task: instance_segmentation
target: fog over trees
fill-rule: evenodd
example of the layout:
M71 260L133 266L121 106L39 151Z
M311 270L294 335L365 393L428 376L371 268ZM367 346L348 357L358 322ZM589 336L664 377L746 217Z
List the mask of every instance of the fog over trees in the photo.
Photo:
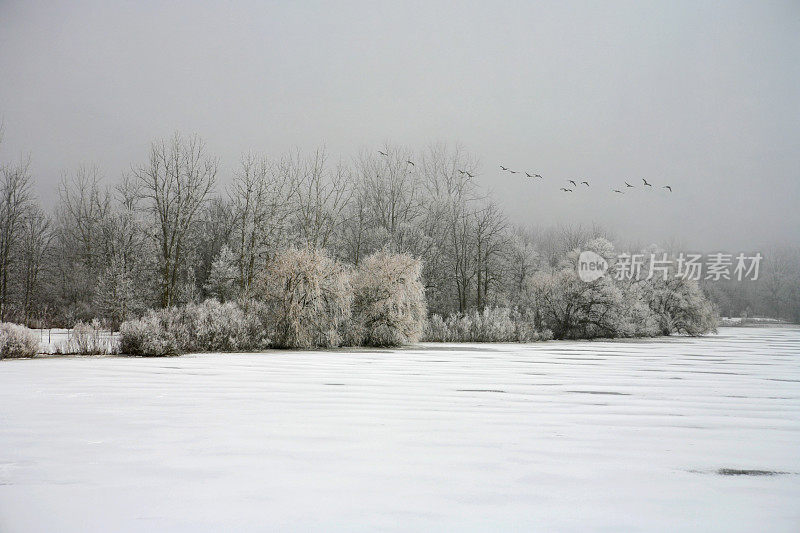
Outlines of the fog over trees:
M322 296L326 306L340 307L339 264L350 269L360 321L380 323L380 333L362 333L371 345L410 335L386 313L376 282L389 277L393 267L387 258L366 259L379 250L401 255L409 268L419 269L426 302L392 295L412 312L463 317L492 308L515 308L537 302L538 321L559 337L631 334L638 328L667 332L678 322L643 324L637 318L642 309L623 303L637 301L634 292L651 295L648 301L666 313L676 292L691 300L699 290L685 285L634 287L607 282L589 286L574 277L574 249L610 246L615 239L600 227L537 228L513 226L491 195L477 187L472 178L482 170L476 159L458 147L434 143L418 153L393 144L363 151L348 161L331 161L324 149L280 155L244 154L232 176L220 176L219 160L199 136L178 134L153 143L115 184L91 165L64 172L55 209L45 213L33 194L29 160L3 161L0 167L0 319L34 327L67 326L98 319L113 329L149 310L179 306L214 298L222 303L260 295L291 306L294 299L307 297L288 287L294 273L285 262L295 260L326 273ZM798 250L767 252L759 281L706 283L702 288L723 315L760 315L800 320ZM290 345L314 345L288 322L278 334ZM334 335L337 325L319 323L315 335ZM564 287L574 287L574 301L564 302ZM583 302L585 314L576 313L575 301ZM616 311L596 314L597 309Z

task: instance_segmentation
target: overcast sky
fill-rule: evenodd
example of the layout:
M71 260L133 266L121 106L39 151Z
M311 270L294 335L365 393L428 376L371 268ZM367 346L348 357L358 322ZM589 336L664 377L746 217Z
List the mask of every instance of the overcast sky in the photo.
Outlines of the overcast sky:
M459 143L481 161L480 182L492 191L514 221L541 225L598 222L626 238L648 243L676 237L688 247L748 252L777 243L800 244L800 1L640 2L287 2L82 2L46 3L0 0L0 115L6 124L0 159L7 162L29 152L40 198L52 206L60 175L83 164L97 164L111 183L132 165L146 161L149 142L177 131L201 134L228 174L244 151L253 149L277 156L293 148L312 149L324 143L333 156L349 158L363 148L374 149L389 141L415 148L437 141ZM611 192L626 180L640 186L642 177L656 185L670 184L675 191L631 189L623 196ZM500 164L545 175L545 183L528 183L499 171ZM568 178L588 178L592 187L570 194L559 192Z

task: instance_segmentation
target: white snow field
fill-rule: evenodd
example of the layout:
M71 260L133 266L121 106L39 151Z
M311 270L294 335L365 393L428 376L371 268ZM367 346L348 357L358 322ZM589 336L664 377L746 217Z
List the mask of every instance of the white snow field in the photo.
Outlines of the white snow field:
M422 345L410 349L189 355L178 358L48 358L0 361L0 528L1 532L259 531L800 531L800 328L723 328L718 336L613 342L551 342L528 345ZM783 473L771 475L723 475L719 469L759 470Z

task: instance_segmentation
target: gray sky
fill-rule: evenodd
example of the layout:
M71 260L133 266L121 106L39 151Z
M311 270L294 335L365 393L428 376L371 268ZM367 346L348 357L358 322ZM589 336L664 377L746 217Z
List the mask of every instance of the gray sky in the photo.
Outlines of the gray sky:
M481 161L480 182L491 189L514 221L546 225L570 221L604 224L626 238L648 243L676 237L689 247L747 252L776 243L800 243L800 1L700 2L401 2L294 3L68 2L44 6L33 2L0 0L0 112L6 131L0 155L5 162L30 152L39 193L45 204L52 205L60 174L83 164L97 164L110 181L146 159L149 142L177 130L201 134L227 170L233 168L242 152L253 149L277 156L292 148L311 149L324 143L333 157L347 157L389 141L419 148L432 141L458 142ZM610 192L626 179L637 186L643 176L656 185L671 184L675 192L636 189L623 196ZM543 174L547 183L527 184L499 171L498 163ZM570 195L558 191L568 178L589 178L591 189Z

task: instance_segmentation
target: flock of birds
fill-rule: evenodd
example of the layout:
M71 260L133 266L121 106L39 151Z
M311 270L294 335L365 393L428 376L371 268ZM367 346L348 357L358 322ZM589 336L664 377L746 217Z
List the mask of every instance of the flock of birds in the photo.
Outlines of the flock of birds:
M566 186L560 188L561 191L568 193L573 192L582 185L588 188L590 185L588 179L578 181L571 179L565 181L571 185L571 188ZM542 175L525 171L524 173L527 178L534 179L544 179ZM521 171L516 171L500 164L500 169L511 174L519 174ZM643 187L652 187L654 186L642 177ZM635 188L636 186L624 181L625 188ZM669 185L665 185L660 188L666 189L671 193L673 188ZM622 190L614 188L610 189L615 193L624 194Z
M571 184L572 188L565 187L561 187L560 190L567 193L574 192L581 184L588 188L590 185L588 179L578 182L576 180L568 179L567 182ZM544 179L542 175L525 171L525 176L530 179ZM521 172L514 170L500 164L500 169L513 175ZM467 171L459 169L458 172L473 179L474 175ZM650 187L654 186L642 177L643 186ZM671 193L673 192L671 185L665 185L660 187L666 189ZM624 181L626 188L635 188L636 186ZM388 157L388 153L378 149L378 153L383 156ZM615 193L624 194L623 190L617 189L610 189ZM410 160L405 161L409 165L414 166L416 165Z

